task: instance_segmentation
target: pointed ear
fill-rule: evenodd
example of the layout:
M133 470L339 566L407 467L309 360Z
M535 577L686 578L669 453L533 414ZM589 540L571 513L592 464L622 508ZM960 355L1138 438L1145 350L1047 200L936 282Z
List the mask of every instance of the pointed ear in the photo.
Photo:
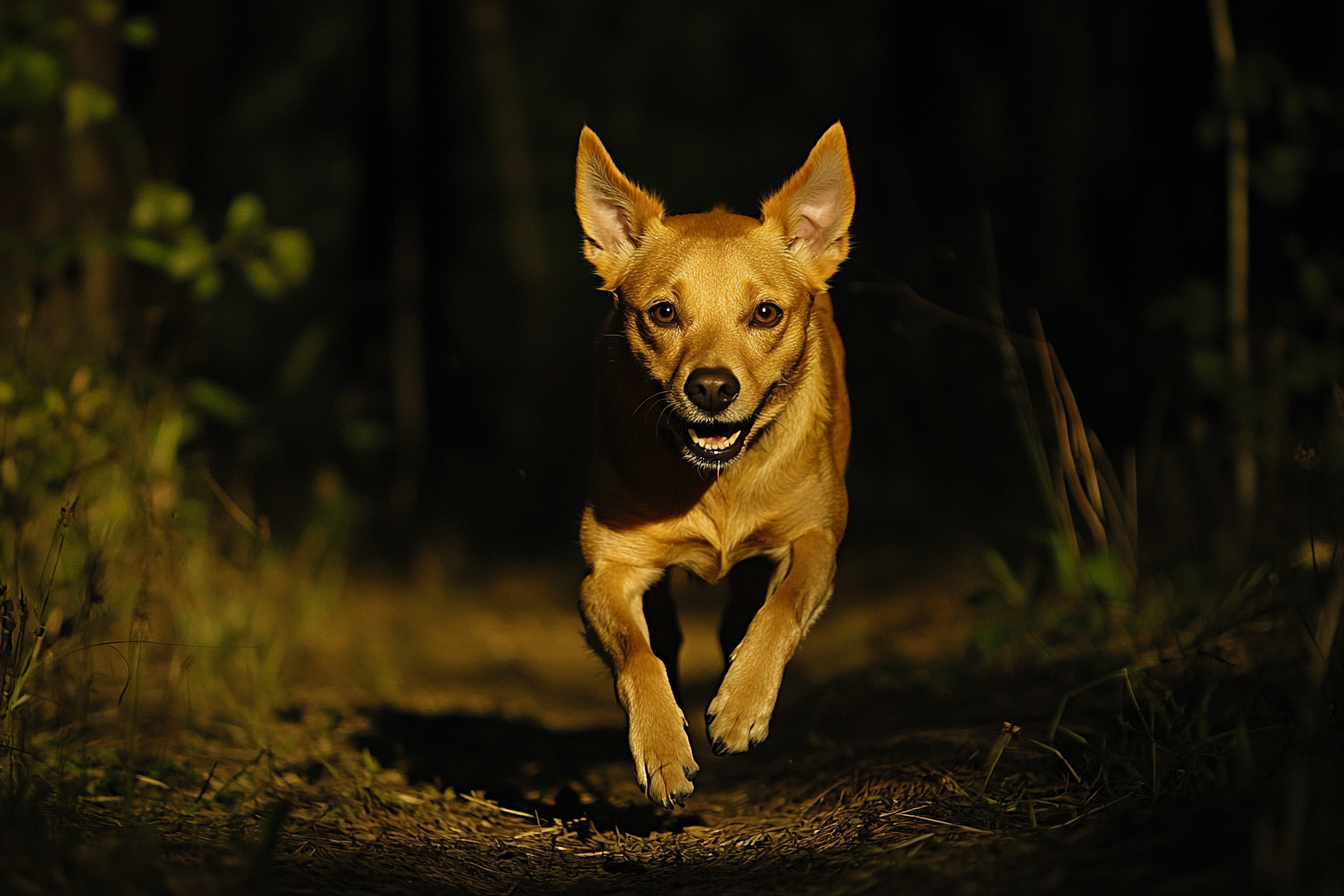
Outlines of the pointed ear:
M586 236L584 254L604 280L604 288L613 289L619 284L632 252L650 227L661 221L665 207L656 196L641 189L618 170L596 134L585 125L581 133L576 168L576 208Z
M847 257L849 250L848 230L855 204L855 192L849 165L845 135L838 121L826 131L811 152L806 162L779 191L765 200L762 206L762 223L778 228L787 242L790 251L808 272L815 288L819 291Z

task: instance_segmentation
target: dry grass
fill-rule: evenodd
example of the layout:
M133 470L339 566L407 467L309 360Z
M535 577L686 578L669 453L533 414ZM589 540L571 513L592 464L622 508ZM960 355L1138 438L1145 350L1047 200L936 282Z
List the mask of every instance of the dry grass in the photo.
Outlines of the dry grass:
M691 728L704 768L689 806L672 814L653 807L635 787L618 712L601 665L584 653L571 606L571 570L516 570L468 587L432 569L410 584L368 579L352 585L308 642L294 645L279 678L289 700L278 717L257 728L203 722L190 729L146 730L131 798L121 776L96 761L41 773L53 792L42 813L77 839L57 856L84 856L65 883L30 873L28 892L303 893L845 893L913 886L921 892L1065 891L1079 880L1075 852L1099 841L1100 825L1152 806L1153 792L1114 761L1128 700L1119 688L1093 688L1071 699L1065 721L1089 743L1048 739L1050 719L1069 678L967 678L954 671L971 611L961 596L977 582L952 561L892 580L892 593L851 593L837 604L789 675L771 741L743 757L710 756L699 724ZM688 716L695 720L712 694L717 668L702 642L689 649ZM690 589L682 595L691 642L712 640L715 593ZM1147 860L1129 865L1124 880L1150 880L1164 868ZM0 877L14 893L25 869L11 863Z
M133 817L156 832L165 875L172 891L207 880L216 892L246 891L264 884L280 892L422 893L683 892L857 892L897 874L918 873L953 884L968 877L967 852L1016 847L1087 821L1122 798L1096 782L1075 780L1059 757L1019 739L1004 752L987 784L984 758L996 740L993 726L909 733L862 742L814 746L797 743L734 769L717 762L686 810L671 814L650 807L633 786L625 758L586 765L575 778L555 779L542 770L511 769L533 798L496 801L489 792L460 794L431 782L409 783L404 772L380 768L350 746L369 735L369 718L323 716L276 724L275 733L285 749L252 753L207 739L196 742L193 759L178 768L209 768L208 779L144 777L130 805L120 795L89 794L63 803L66 822L89 832L112 831Z

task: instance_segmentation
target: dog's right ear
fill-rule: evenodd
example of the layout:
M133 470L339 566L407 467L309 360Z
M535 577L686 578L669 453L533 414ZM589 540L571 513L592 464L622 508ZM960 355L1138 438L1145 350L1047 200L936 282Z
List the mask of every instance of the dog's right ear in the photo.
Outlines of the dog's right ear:
M640 188L619 171L597 135L585 125L581 133L576 168L576 208L586 236L584 254L604 281L604 289L615 289L622 279L631 254L649 228L664 218L664 207L658 197Z

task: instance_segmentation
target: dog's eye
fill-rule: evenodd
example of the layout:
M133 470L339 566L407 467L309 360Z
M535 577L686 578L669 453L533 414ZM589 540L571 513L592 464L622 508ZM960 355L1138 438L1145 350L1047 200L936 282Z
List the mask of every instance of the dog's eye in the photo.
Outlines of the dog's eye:
M661 327L670 327L675 326L678 322L678 318L675 306L670 302L663 302L653 306L648 312L649 318L657 325Z
M783 312L779 306L770 302L760 302L754 310L750 326L761 328L771 328L778 324L782 318Z

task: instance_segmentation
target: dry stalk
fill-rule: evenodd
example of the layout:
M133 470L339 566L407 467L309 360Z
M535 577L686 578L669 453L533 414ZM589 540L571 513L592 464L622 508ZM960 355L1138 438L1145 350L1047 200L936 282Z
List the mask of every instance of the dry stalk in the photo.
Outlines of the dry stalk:
M1087 487L1087 494L1095 511L1102 520L1106 517L1103 511L1095 464L1087 435L1073 392L1052 345L1047 345L1052 369L1057 379L1059 389L1068 416L1070 444L1077 457L1084 483ZM1039 316L1034 314L1036 328L1040 330ZM1043 329L1040 335L1043 341Z
M1031 317L1035 348L1056 439L1058 463L1052 465L1051 473L1065 525L1064 532L1075 557L1079 556L1078 537L1073 527L1071 506L1077 508L1097 549L1114 547L1119 556L1127 582L1132 591L1137 582L1137 513L1133 493L1135 489L1134 460L1132 451L1126 457L1127 484L1121 482L1095 433L1085 426L1076 400L1053 347L1046 339L1039 315L1033 311Z
M1132 586L1137 580L1137 549L1138 527L1137 514L1129 488L1121 483L1096 434L1089 429L1087 433L1088 442L1097 461L1097 469L1100 474L1099 485L1102 499L1110 519L1118 521L1121 525L1113 527L1110 531L1123 560L1126 573ZM1132 451L1126 453L1127 475L1133 469L1134 455Z
M1057 439L1058 454L1064 480L1073 499L1096 544L1104 549L1108 542L1104 524L1099 513L1101 502L1099 492L1094 503L1091 497L1096 485L1086 438L1082 433L1081 420L1069 389L1067 404L1062 395L1068 386L1059 368L1052 347L1046 342L1038 313L1032 311L1031 318L1043 383L1050 404L1051 416ZM1090 473L1088 487L1084 487L1078 470L1079 462L1085 463L1085 470Z
M986 773L977 790L975 796L977 800L983 798L991 780L994 772L1004 751L1015 735L1021 731L1020 727L1009 722L1004 722L999 736L991 749L989 758L986 764Z
M1227 111L1227 201L1228 281L1227 290L1228 350L1234 382L1244 389L1252 379L1248 316L1249 248L1249 164L1247 144L1247 121L1239 97L1236 48L1227 0L1208 0L1209 15L1222 95ZM1257 498L1257 471L1254 453L1254 422L1249 413L1237 412L1235 445L1236 457L1235 476L1237 497L1243 524L1249 524Z

